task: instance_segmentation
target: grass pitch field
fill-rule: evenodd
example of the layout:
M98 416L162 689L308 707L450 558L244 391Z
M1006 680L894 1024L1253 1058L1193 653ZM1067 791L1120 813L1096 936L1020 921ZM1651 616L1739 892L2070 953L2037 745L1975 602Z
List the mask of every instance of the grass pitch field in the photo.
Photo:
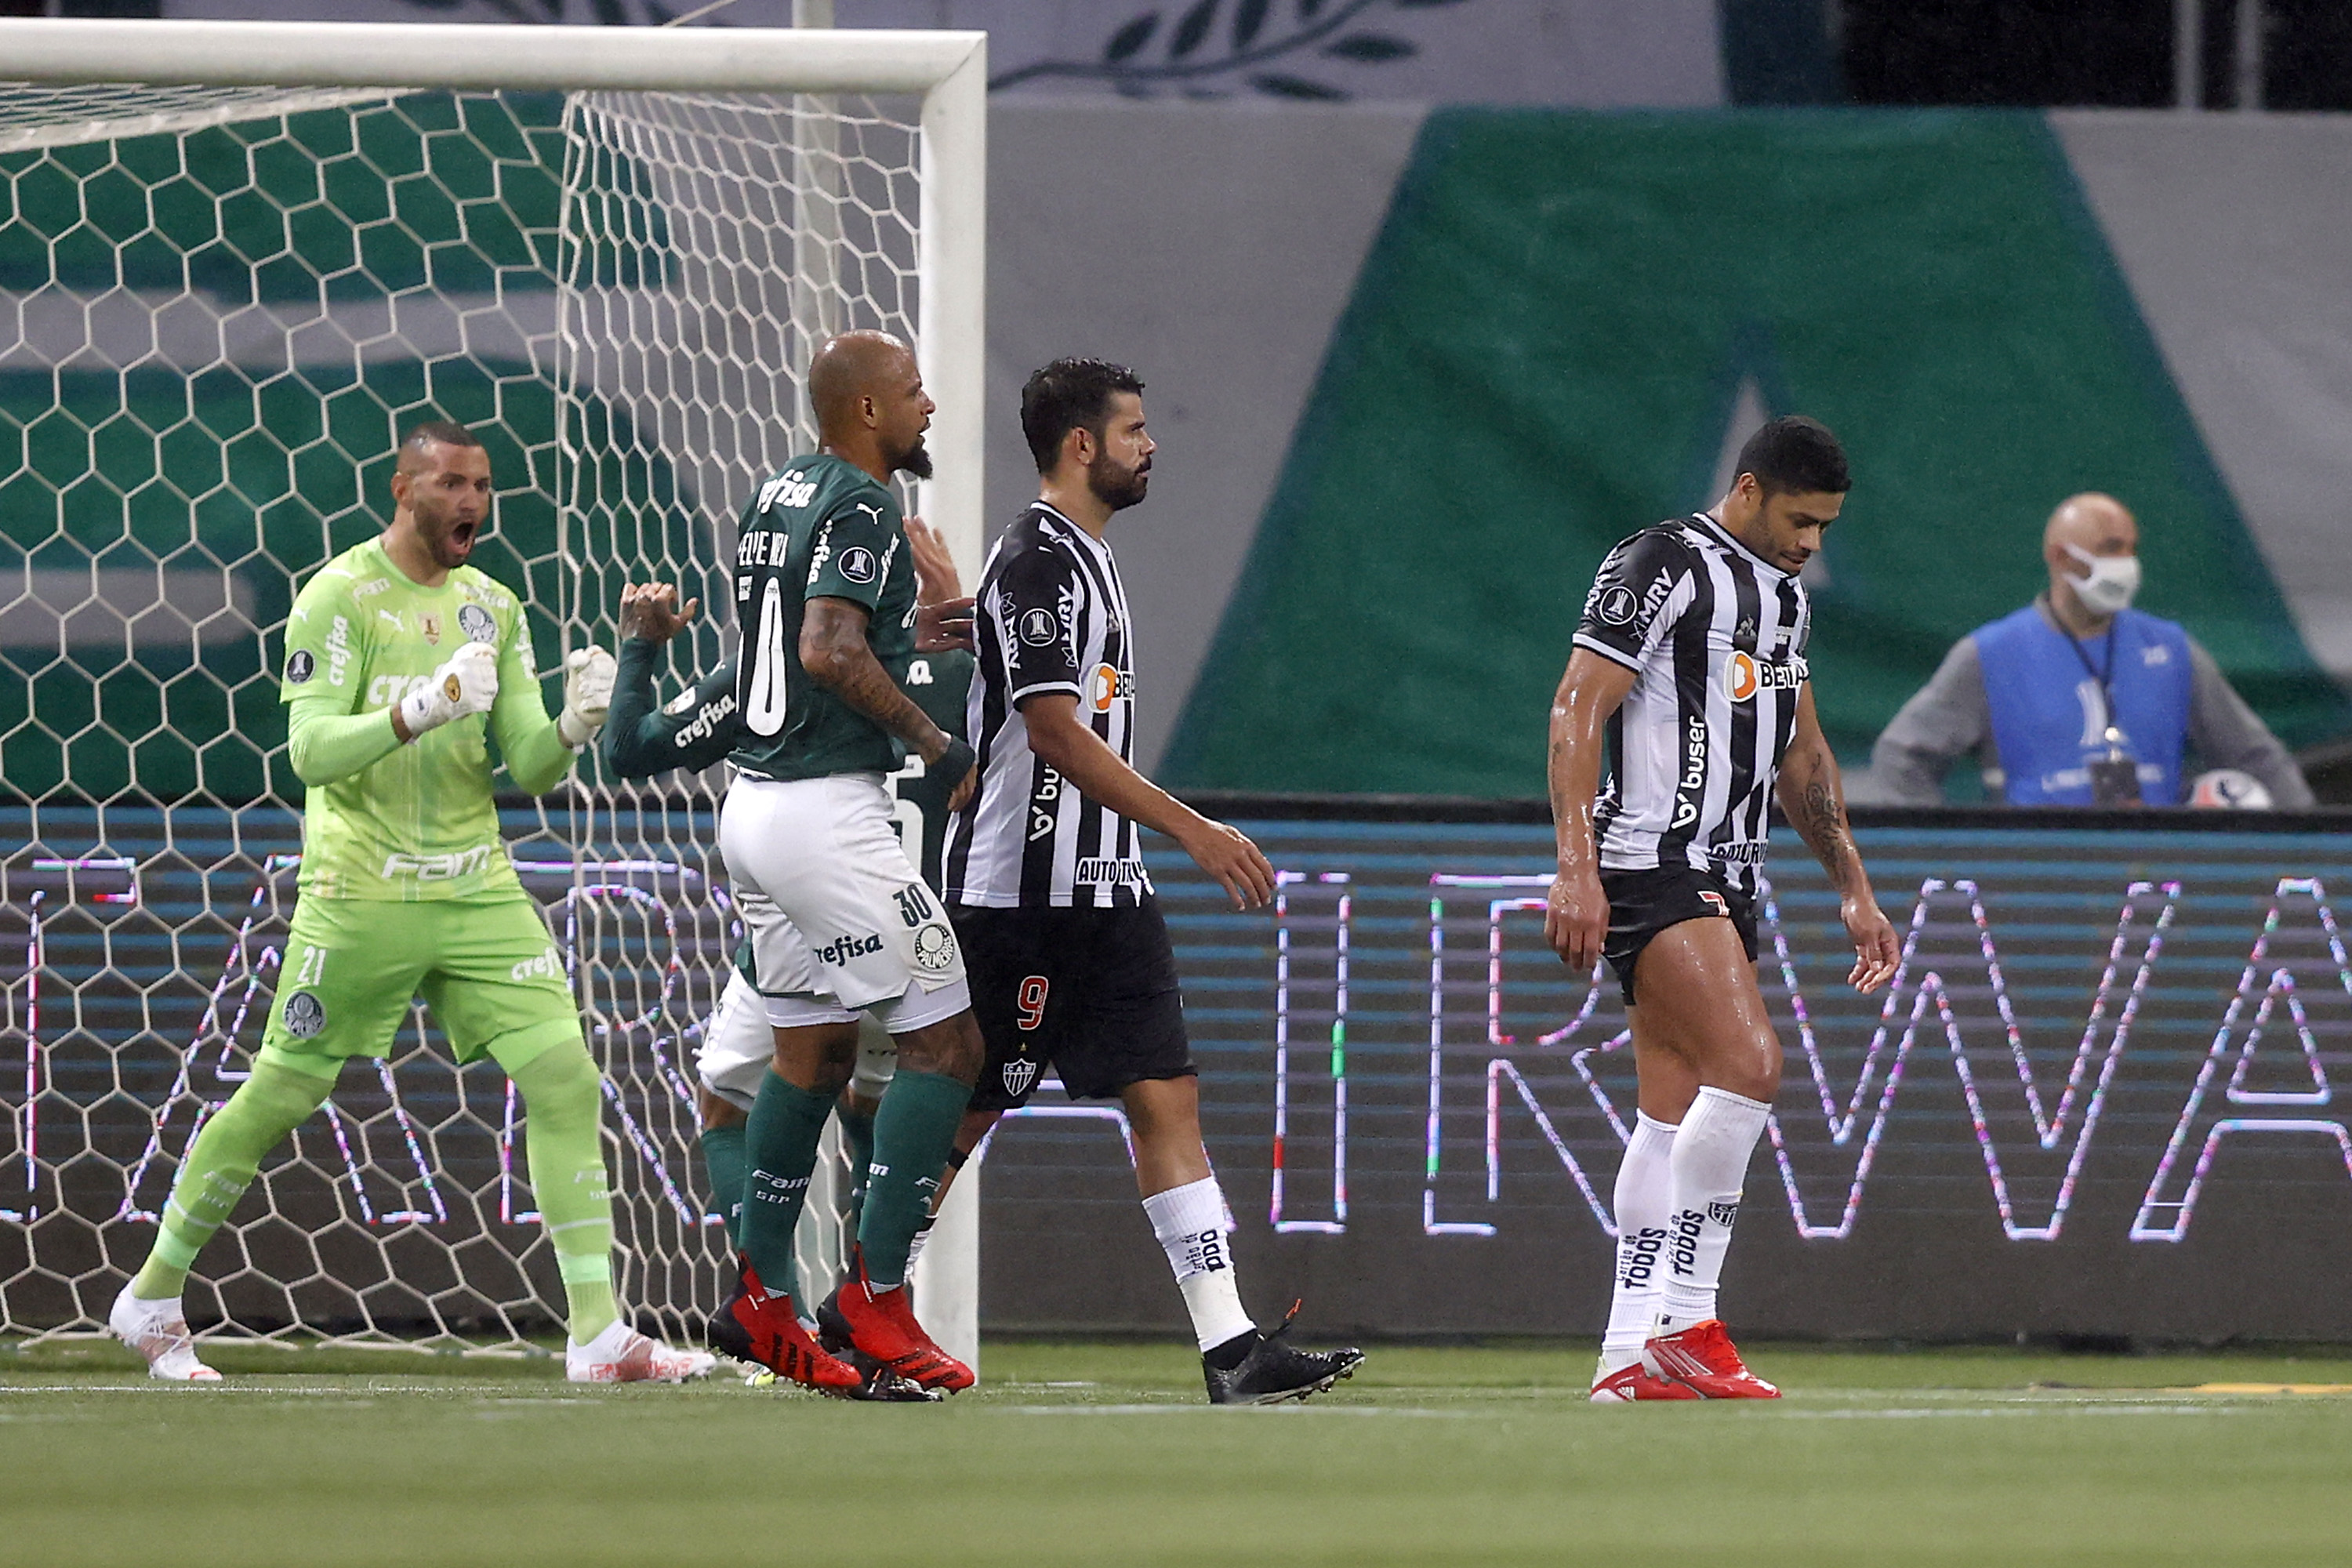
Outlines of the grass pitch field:
M2352 1385L2352 1355L2093 1358L1967 1351L1873 1353L1759 1346L1750 1362L1790 1391L1780 1404L1592 1407L1584 1402L1590 1348L1378 1348L1358 1378L1305 1407L1222 1411L1201 1405L1195 1357L1180 1345L990 1343L983 1388L937 1408L854 1406L719 1380L692 1388L572 1389L553 1363L226 1347L209 1352L232 1381L211 1389L150 1385L113 1347L73 1344L0 1354L0 1563L37 1565L709 1564L1681 1563L2341 1563L2352 1560L2352 1394L2256 1392L2250 1384Z

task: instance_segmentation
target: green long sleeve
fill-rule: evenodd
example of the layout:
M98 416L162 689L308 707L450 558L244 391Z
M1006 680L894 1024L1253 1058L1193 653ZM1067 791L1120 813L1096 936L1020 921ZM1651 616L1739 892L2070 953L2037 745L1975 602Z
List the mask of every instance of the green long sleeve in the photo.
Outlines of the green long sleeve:
M575 752L562 741L555 718L548 713L528 644L528 628L518 625L515 636L501 651L499 690L488 716L489 726L514 786L527 795L538 795L554 787L571 770Z
M321 689L294 697L289 703L288 758L298 778L308 787L321 787L352 776L398 749L401 742L393 729L389 709L357 714L348 713L349 697L343 692Z
M737 740L735 668L730 660L698 681L688 700L664 709L656 706L655 683L661 645L629 637L620 643L614 700L602 742L605 763L618 778L640 778L678 768L699 772L730 754Z

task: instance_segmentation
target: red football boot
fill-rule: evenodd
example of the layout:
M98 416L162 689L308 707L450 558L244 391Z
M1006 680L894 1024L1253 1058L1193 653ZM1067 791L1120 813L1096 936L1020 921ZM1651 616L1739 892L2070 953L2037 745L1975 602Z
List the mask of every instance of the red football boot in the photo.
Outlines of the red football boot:
M912 1314L908 1286L876 1293L866 1275L861 1253L853 1248L849 1275L820 1308L817 1320L824 1342L836 1351L863 1356L923 1388L956 1392L974 1385L977 1377L967 1365L945 1352L929 1337Z
M1690 1387L1653 1374L1639 1360L1597 1379L1591 1386L1590 1401L1596 1404L1662 1400L1697 1400L1704 1397Z
M1684 1385L1703 1397L1712 1399L1774 1399L1781 1396L1779 1388L1747 1370L1720 1320L1709 1319L1671 1334L1653 1337L1644 1345L1642 1363L1654 1375Z
M851 1395L865 1385L860 1373L822 1349L802 1326L791 1295L766 1290L748 1259L744 1258L738 1289L709 1324L708 1342L713 1349L739 1360L766 1367L780 1376L822 1393Z

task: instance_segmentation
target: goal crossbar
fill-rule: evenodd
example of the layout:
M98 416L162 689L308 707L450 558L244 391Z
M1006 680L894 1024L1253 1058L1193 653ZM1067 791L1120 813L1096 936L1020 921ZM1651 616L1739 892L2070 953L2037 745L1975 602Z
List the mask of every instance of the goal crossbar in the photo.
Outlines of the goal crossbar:
M978 580L983 529L987 34L970 31L631 27L0 17L0 81L57 85L243 86L308 89L919 94L922 99L918 279L923 322L916 351L937 409L928 440L937 474L921 485L919 509L940 531L967 581Z

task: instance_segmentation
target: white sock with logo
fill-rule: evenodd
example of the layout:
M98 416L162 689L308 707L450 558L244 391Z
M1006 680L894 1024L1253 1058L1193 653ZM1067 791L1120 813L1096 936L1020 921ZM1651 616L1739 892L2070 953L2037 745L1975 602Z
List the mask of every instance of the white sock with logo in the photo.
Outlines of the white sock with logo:
M1669 1156L1670 1193L1667 1244L1656 1333L1670 1334L1717 1316L1717 1285L1736 1217L1747 1167L1770 1112L1768 1105L1719 1089L1704 1086L1676 1131Z
M1618 1237L1611 1309L1595 1380L1636 1363L1655 1325L1670 1205L1670 1160L1677 1128L1641 1112L1625 1149L1614 1186L1613 1207Z
M1229 1239L1227 1205L1217 1181L1212 1176L1143 1198L1143 1206L1168 1258L1192 1321L1200 1349L1205 1352L1254 1331L1255 1324L1241 1305Z

